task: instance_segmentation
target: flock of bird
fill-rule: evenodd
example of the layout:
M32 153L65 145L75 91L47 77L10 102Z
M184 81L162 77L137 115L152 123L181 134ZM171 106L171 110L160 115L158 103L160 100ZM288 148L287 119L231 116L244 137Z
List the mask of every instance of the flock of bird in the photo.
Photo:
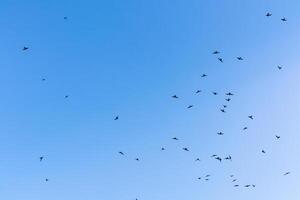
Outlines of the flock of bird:
M257 186L254 184L245 184L243 185L235 183L239 180L233 175L230 175L231 181L233 183L233 187L240 187L242 186L246 188L250 188L250 187L254 188ZM232 156L230 155L225 156L227 157L222 157L216 154L210 156L211 159L214 159L219 162L228 161L232 161ZM220 56L221 54L220 50L216 50L212 52L212 54L218 56L217 59L219 62L224 63L224 59ZM234 95L234 93L232 92L228 92L224 94L226 98L224 100L228 103L230 102ZM205 175L196 179L200 180L209 181L211 177L210 173ZM219 109L221 113L226 113L227 104L223 104L221 108ZM44 162L45 158L44 156L40 156L39 158L39 162ZM118 151L118 154L122 156L127 156L125 155L127 154L122 151ZM239 56L235 57L239 61L243 61L244 59L243 57ZM180 97L175 94L170 97L174 99L179 99ZM254 120L254 115L250 115L246 117L250 120ZM224 132L220 131L216 134L222 137L225 133ZM191 150L187 147L183 147L182 150L188 152ZM22 50L24 51L28 51L29 47L28 46L24 46ZM116 121L120 119L121 118L117 115L112 119ZM267 17L271 17L272 13L268 12L264 15ZM187 105L186 109L191 109L195 106L193 105ZM205 74L201 74L201 78L205 78L209 75ZM219 93L215 91L212 91L212 95L219 95ZM171 138L169 139L176 141L180 139L176 137L175 137ZM287 19L284 17L280 19L283 22L287 22ZM133 159L138 162L142 160L141 159L137 157ZM287 172L283 173L284 176L288 176L291 172ZM278 141L281 137L279 135L275 135L275 137ZM161 147L160 151L165 151L167 147ZM201 162L200 158L195 158L195 162ZM202 90L198 90L194 93L198 94L202 92ZM261 151L262 154L266 154L266 152L263 148ZM242 130L246 130L249 128L246 126L242 128ZM45 178L44 181L48 182L50 178ZM282 68L281 66L277 66L277 67L280 71ZM42 78L41 81L46 81L46 78ZM69 95L65 95L64 98L69 98ZM62 19L67 20L68 18L69 17L65 17ZM137 197L136 200L138 200Z

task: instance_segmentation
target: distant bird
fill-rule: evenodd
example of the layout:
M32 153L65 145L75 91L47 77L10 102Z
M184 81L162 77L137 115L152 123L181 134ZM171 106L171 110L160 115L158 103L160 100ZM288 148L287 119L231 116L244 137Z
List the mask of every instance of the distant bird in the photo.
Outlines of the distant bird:
M243 58L241 57L237 57L238 60L243 60Z
M208 174L204 177L210 177L212 175Z
M217 92L213 92L212 91L213 95L218 95L218 93Z
M243 187L250 187L250 185L246 185Z
M250 119L253 120L255 118L251 115L247 117Z
M239 187L238 183L237 185L234 185L234 187Z
M223 132L219 132L216 134L220 135L224 135L224 133Z
M230 160L231 162L232 158L229 154L229 156L225 157L225 160Z
M198 157L195 161L197 162L198 160L200 162L201 161Z
M198 180L201 180L201 177L198 177Z
M174 140L178 140L178 138L176 137L171 138Z
M247 130L248 128L249 127L244 127L243 130Z
M260 151L265 154L266 153L265 150Z
M222 63L223 63L223 59L222 58L218 58L218 60Z
M215 159L221 162L223 160L219 157L216 157Z
M44 78L40 79L43 81L46 81L46 79Z
M119 116L117 116L113 119L116 120L120 119L119 118Z
M232 182L236 182L237 180L238 179L233 179Z
M202 74L201 77L206 77L207 75L206 74Z
M69 98L69 95L65 95L65 98Z
M276 139L280 139L280 136L276 135L275 134Z
M234 177L234 175L230 175L230 177Z
M197 94L203 91L200 90L197 90L196 93Z
M281 66L277 66L277 67L280 71L282 68Z
M172 98L176 98L177 100L178 96L177 95L173 95Z
M123 155L125 154L121 151L117 152L122 155Z
M229 98L224 99L229 102L231 99Z
M225 109L220 109L221 112L225 113L226 112Z
M256 187L256 185L252 184L252 187Z
M140 161L140 159L138 158L134 159L137 161Z
M65 16L64 19L67 20L69 18Z
M189 151L189 149L187 148L183 148L184 151Z
M227 105L223 105L223 108L227 108Z
M291 174L289 173L291 172L288 172L284 173L284 176Z
M44 180L47 182L50 180L47 178Z
M210 157L216 157L218 155L215 154Z
M29 49L29 47L25 47L25 45L22 50L25 51Z
M219 54L220 52L216 50L216 51L213 52L213 54Z
M189 109L193 107L193 105L189 105L187 108Z
M41 161L45 158L42 156L39 157L40 162L43 162Z
M166 149L163 147L160 149L163 151Z
M284 17L280 19L282 20L280 21L286 22L288 20Z
M209 181L208 177L206 180L205 178L205 181Z
M234 94L230 92L226 93L225 95L229 96L233 96Z
M269 13L269 12L265 15L268 17L272 16L272 13Z

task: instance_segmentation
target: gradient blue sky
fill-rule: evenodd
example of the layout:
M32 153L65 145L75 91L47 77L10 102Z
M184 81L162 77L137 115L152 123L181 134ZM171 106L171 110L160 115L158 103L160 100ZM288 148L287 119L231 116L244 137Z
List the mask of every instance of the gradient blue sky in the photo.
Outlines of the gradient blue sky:
M300 123L299 117L300 107L299 61L300 43L300 0L246 0L208 0L175 0L127 1L115 0L103 1L89 0L47 1L29 0L25 1L1 0L0 5L0 54L0 92L1 125L0 130L0 198L7 200L83 200L131 200L137 198L144 200L221 199L227 200L281 199L300 200L300 163L299 159ZM227 113L222 113L218 110L224 103L224 93L229 91L235 94L228 106ZM256 184L256 188L233 188L229 174L234 174L240 184ZM224 157L231 154L233 161L220 163L210 158L213 153ZM221 51L224 63L220 63L211 52L217 49ZM212 174L210 182L199 181L196 177ZM264 16L266 12L273 12L272 17L268 18ZM288 20L285 24L279 20L284 15ZM47 158L40 163L38 159L41 154ZM176 93L180 98L176 100L169 98ZM236 61L237 56L243 56L245 61ZM194 95L197 89L204 90L200 95ZM118 155L117 151L125 151L125 157ZM251 113L256 118L252 121L247 118ZM282 176L287 170L292 172L290 176ZM213 97L211 91L216 91L221 94ZM218 131L226 132L224 136L217 136ZM195 107L189 110L185 108L191 103ZM22 51L23 46L29 46L29 51ZM117 115L121 116L117 122L112 119ZM188 147L190 152L181 151L183 147ZM209 75L204 79L199 76L204 73ZM193 162L198 157L202 159L200 163ZM284 68L279 72L276 65L280 65ZM249 127L246 133L241 130L245 126ZM275 139L275 134L282 136L280 140ZM175 136L179 138L177 142L170 139ZM135 157L140 157L140 162L133 161ZM167 149L163 152L159 151L162 146ZM267 150L265 155L261 154L262 149ZM45 178L51 179L46 184Z

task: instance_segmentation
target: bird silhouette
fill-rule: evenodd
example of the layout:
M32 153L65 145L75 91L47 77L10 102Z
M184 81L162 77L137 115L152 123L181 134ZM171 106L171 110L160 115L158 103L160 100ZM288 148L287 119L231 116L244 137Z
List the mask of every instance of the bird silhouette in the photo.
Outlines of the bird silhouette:
M275 134L276 139L280 139L280 136L276 135Z
M247 117L250 119L253 120L255 118L251 115Z
M243 60L243 58L241 57L237 57L238 60Z
M206 74L202 74L201 77L206 77L207 75Z
M215 154L210 157L216 157L218 155Z
M216 51L213 52L213 54L219 54L220 52L216 50Z
M218 58L218 60L222 63L223 63L223 59L222 58Z
M268 17L272 16L272 14L268 12L266 15Z
M243 130L247 130L248 128L249 127L244 127Z
M282 68L281 66L277 66L277 67L280 71Z
M39 157L40 162L43 162L41 161L45 158L42 156Z
M189 109L193 107L193 105L189 105L187 108Z
M29 47L25 47L25 45L22 50L25 51L29 49Z
M223 105L223 108L227 108L227 105Z
M65 16L64 19L67 20L69 18Z
M235 187L239 187L239 185L237 184L235 185L233 186Z
M220 135L224 135L224 133L223 132L219 132L216 134Z
M172 98L176 98L177 100L178 96L177 95L173 95Z
M160 149L163 151L166 149L163 147Z
M218 93L217 92L213 92L212 91L213 95L218 95Z
M198 177L198 180L201 180L201 177Z
M65 95L65 98L69 98L69 95Z
M238 179L233 179L232 182L236 182L237 180Z
M46 81L46 79L44 78L40 79L43 81Z
M232 158L229 154L229 156L225 157L225 160L230 160L231 162Z
M246 185L243 187L250 187L250 185Z
M203 91L200 90L197 90L196 93L197 94Z
M50 180L47 178L44 180L47 182Z
M280 21L286 22L288 20L284 17L280 19L282 20Z
M198 158L194 161L198 162L202 161Z
M139 158L135 158L136 161L140 161L140 159Z
M211 176L212 175L208 174L205 176L206 178Z
M226 93L225 95L229 96L233 96L234 94L230 92Z
M119 116L117 116L113 119L116 120L120 119L119 118Z
M178 140L178 138L176 137L171 138L174 140Z
M265 154L266 153L265 150L260 151Z
M229 102L231 99L229 98L224 99Z
M122 155L123 155L125 154L121 151L117 152Z
M288 172L284 173L284 176L291 174L289 173L291 172Z
M225 113L226 112L225 109L220 109L221 112Z
M189 151L189 149L185 147L186 148L181 148L185 151Z
M219 157L216 157L215 159L221 162L223 160Z

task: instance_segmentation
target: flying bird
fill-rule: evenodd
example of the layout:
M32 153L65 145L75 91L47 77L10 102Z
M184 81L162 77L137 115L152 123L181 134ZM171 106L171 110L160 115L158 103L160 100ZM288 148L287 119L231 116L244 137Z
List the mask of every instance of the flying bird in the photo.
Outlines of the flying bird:
M223 132L219 132L216 134L220 135L224 135L224 133Z
M213 92L212 91L213 95L218 95L218 93L217 92Z
M272 13L269 13L269 12L265 15L268 17L272 16Z
M275 134L276 139L280 139L280 136L276 135Z
M160 149L163 151L166 149L163 147Z
M238 60L243 60L243 58L241 57L237 57Z
M178 96L177 95L173 95L172 98L176 98L177 100Z
M216 157L215 159L221 162L223 160L219 157Z
M50 180L47 178L44 180L47 182Z
M25 45L22 50L25 51L29 49L29 47L25 47Z
M227 108L227 105L223 105L223 108Z
M194 161L198 162L196 161L202 161L198 158Z
M280 21L286 22L288 20L284 17L280 19L282 20Z
M178 138L176 137L171 138L174 140L178 140Z
M204 177L210 177L212 175L208 174Z
M229 102L231 99L229 98L224 99Z
M203 91L200 90L197 90L196 93L197 94Z
M265 154L266 153L265 150L261 150L263 151L261 152Z
M69 95L65 95L65 98L69 98Z
M284 176L291 174L289 173L291 172L288 172L284 173Z
M255 118L251 115L247 117L250 119L253 120Z
M234 187L239 187L239 185L234 185Z
M280 71L282 68L281 66L277 66L277 67Z
M226 112L225 109L220 109L221 112L225 113Z
M234 94L230 92L226 93L227 96L233 96Z
M249 127L244 127L243 130L247 130L248 128Z
M213 52L213 54L219 54L220 52L216 50L216 51Z
M238 179L233 179L232 182L236 182L237 180Z
M250 187L250 185L246 185L243 187Z
M223 59L222 58L218 58L218 60L222 63L223 63Z
M45 158L42 156L39 157L40 162L43 162L41 161Z
M140 161L140 159L138 158L134 159L137 161Z
M121 151L117 152L122 155L123 155L125 154Z
M113 119L116 120L120 119L119 118L119 116L117 116Z
M201 77L206 77L207 75L206 74L202 74Z
M230 155L227 157L225 157L225 160L230 160L231 162L232 158Z
M183 148L184 151L189 151L189 149L187 148Z
M189 109L193 107L193 105L189 105L187 108Z
M46 79L44 78L40 79L43 81L46 81Z
M65 20L69 18L65 16L64 18Z
M218 155L215 154L210 157L216 157Z

